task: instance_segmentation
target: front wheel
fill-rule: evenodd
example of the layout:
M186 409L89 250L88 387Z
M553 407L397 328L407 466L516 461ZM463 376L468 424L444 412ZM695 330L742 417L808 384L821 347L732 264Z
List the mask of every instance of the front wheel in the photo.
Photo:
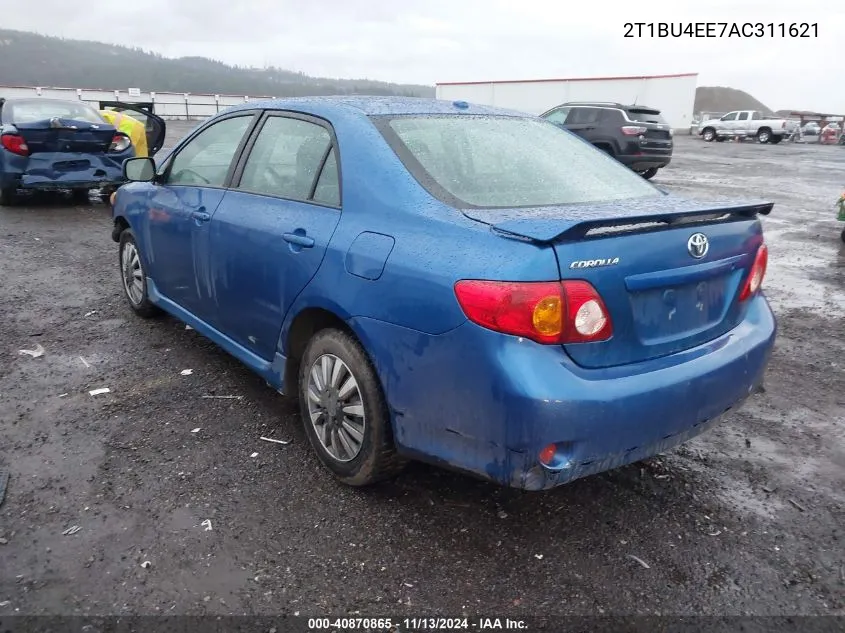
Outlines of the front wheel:
M712 142L716 137L716 131L712 128L706 128L702 134L703 140L707 142Z
M641 176L646 179L649 180L655 176L658 172L658 168L651 168L641 173Z
M307 346L300 365L299 390L301 413L306 434L320 461L343 483L354 486L370 485L398 473L404 464L395 451L390 416L377 375L361 345L348 333L335 329L324 329L315 334Z
M135 313L144 318L149 318L160 315L162 311L149 300L146 275L136 239L131 229L127 228L121 233L119 243L119 253L120 271L125 295L130 307Z

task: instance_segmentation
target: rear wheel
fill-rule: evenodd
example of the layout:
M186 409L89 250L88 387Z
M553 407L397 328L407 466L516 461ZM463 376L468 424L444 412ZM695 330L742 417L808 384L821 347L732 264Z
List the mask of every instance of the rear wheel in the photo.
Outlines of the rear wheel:
M654 167L656 168L651 168L643 172L641 172L641 176L646 179L649 180L655 176L658 172L658 168Z
M771 131L767 128L763 128L758 131L757 135L757 139L758 143L764 144L770 142L772 136Z
M119 249L119 257L121 277L126 298L131 308L135 313L144 318L151 318L161 314L161 310L149 300L146 275L138 246L134 234L131 229L127 228L120 234Z
M387 478L399 472L405 463L395 452L389 412L376 373L361 345L348 333L335 329L324 329L315 334L307 346L300 365L299 390L301 413L306 434L320 461L343 483L354 486L365 486Z
M17 189L13 187L0 189L0 206L14 206L19 200L18 196Z

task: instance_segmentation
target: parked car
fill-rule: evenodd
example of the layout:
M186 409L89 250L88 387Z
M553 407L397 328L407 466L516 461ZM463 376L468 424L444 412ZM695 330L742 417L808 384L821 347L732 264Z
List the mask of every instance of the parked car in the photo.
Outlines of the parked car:
M671 162L673 144L671 127L663 118L659 110L643 106L595 102L570 102L554 107L540 116L556 125L572 132L610 155L647 179L651 179L664 167Z
M820 135L821 128L818 122L811 121L803 125L802 130L802 134L805 136L816 136Z
M767 117L759 111L751 110L742 110L730 112L717 119L711 119L703 121L699 124L699 134L706 141L722 140L738 136L743 137L755 137L759 143L767 143L776 144L789 137L795 129L793 122L783 119Z
M142 318L168 312L231 353L278 391L299 398L304 431L321 462L344 483L364 486L396 473L409 458L451 467L527 491L545 489L654 455L703 432L746 399L761 382L776 334L776 322L761 289L768 256L758 215L770 213L771 202L700 202L667 194L580 139L540 118L484 106L414 98L324 97L245 103L212 117L176 145L163 164L144 157L125 161L127 183L115 195L113 239L118 243L120 276L129 307Z
M122 161L135 155L131 140L104 120L98 111L84 102L59 100L37 97L0 100L0 205L11 205L17 201L19 190L46 190L67 189L72 191L75 198L87 200L91 189L100 189L104 198L123 182ZM129 106L123 106L121 110L144 121L147 126L149 150L160 148L165 134L165 123L161 118Z

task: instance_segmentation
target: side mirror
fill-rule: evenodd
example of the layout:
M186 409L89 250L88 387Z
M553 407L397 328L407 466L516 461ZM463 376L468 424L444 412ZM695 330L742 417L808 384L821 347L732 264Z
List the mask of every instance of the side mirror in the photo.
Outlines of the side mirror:
M154 160L149 157L137 157L125 160L123 164L123 175L128 181L145 182L150 182L156 177L156 168Z

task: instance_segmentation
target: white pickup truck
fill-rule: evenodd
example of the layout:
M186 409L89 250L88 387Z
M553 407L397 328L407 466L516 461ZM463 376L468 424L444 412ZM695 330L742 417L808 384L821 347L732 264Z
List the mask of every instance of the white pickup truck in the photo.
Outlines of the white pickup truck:
M794 130L794 126L792 122L785 119L767 118L760 111L748 110L730 112L717 119L704 120L699 124L698 133L706 141L722 140L733 137L755 137L759 143L769 143L776 144L791 135Z

